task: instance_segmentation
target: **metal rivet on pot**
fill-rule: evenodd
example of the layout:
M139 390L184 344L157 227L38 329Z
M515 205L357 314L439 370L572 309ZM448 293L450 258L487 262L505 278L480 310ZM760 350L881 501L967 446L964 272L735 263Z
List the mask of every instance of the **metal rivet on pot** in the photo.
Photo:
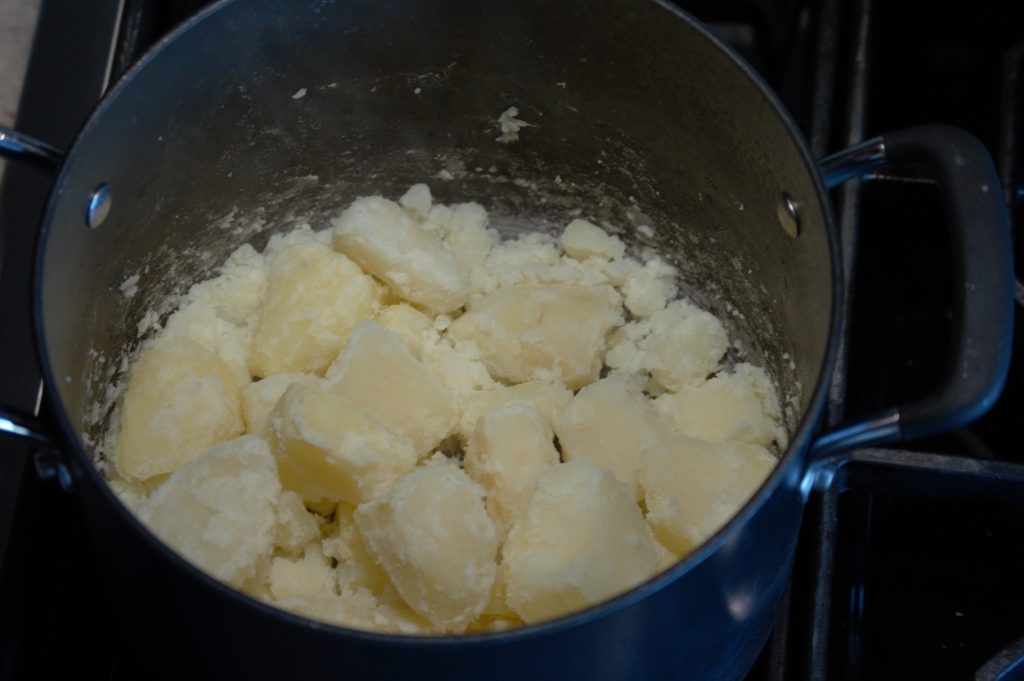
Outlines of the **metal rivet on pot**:
M783 192L780 196L777 212L779 221L785 232L790 236L795 238L799 236L800 232L800 219L798 210L799 206L787 193Z
M111 197L109 189L106 184L102 184L94 190L89 199L86 214L86 221L89 227L94 229L98 227L105 221L109 214L111 205Z

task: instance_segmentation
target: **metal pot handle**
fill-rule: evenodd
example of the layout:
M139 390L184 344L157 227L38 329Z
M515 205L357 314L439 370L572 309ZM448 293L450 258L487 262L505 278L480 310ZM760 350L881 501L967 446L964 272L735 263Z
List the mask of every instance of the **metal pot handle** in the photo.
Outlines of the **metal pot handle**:
M23 162L49 169L54 169L62 162L64 154L60 150L44 142L0 126L0 157L15 161Z
M940 188L951 239L956 281L953 305L953 335L950 356L941 386L919 401L893 407L861 420L840 426L819 436L812 448L815 458L852 448L957 429L979 418L995 403L1005 383L1011 355L1014 289L1011 235L997 172L986 148L976 137L961 129L938 125L911 128L879 137L821 160L826 185L831 188L887 163L915 163L926 168Z
M6 128L0 126L0 157L17 162L22 162L49 170L56 169L62 161L64 154L56 148L46 143ZM18 414L0 405L0 433L24 439L36 445L49 449L53 448L53 442L35 418Z

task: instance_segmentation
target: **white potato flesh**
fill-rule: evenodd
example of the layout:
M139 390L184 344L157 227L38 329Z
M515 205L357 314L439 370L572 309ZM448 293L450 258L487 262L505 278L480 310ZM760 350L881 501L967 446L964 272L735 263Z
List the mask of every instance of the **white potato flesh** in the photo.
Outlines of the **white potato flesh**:
M710 442L679 434L648 447L640 455L638 477L648 511L647 519L659 540L675 554L684 555L696 548L728 522L762 485L777 463L777 459L761 446L731 442Z
M458 263L453 253L437 238L419 227L413 219L397 204L380 196L358 198L336 218L332 219L334 247L358 263L364 270L385 282L403 299L423 306L435 312L450 312L463 306L469 294L468 275Z
M467 448L464 463L465 472L483 487L487 495L486 503L500 537L504 538L534 491L537 479L551 466L559 463L559 456L553 444L553 433L546 419L535 411L523 405L511 405L493 410L481 417Z
M458 427L460 433L467 438L471 437L478 421L484 414L503 406L522 405L530 408L543 417L546 423L550 425L555 415L567 405L572 398L572 393L559 382L551 383L540 381L533 381L510 386L500 386L492 389L475 391L462 396L459 401L461 414Z
M565 461L584 460L612 472L629 487L634 500L640 496L636 478L637 461L640 453L645 447L667 436L669 431L657 411L647 398L628 381L618 376L610 376L580 390L567 407L555 417L554 426Z
M382 327L396 334L406 345L415 358L421 359L424 345L431 345L437 341L438 335L433 326L433 318L410 305L405 303L384 306L378 313L375 319Z
M317 517L306 509L301 496L290 490L284 490L281 494L276 510L277 516L277 522L275 534L275 547L288 554L296 554L312 542L320 538L320 530Z
M121 410L120 428L115 447L115 463L118 473L128 481L140 481L171 472L212 446L238 436L244 432L240 401L240 380L217 355L190 339L182 337L165 337L150 344L132 369Z
M280 373L309 373L322 375L344 345L353 329L362 321L374 317L381 297L381 288L353 262L319 242L309 241L281 249L270 260L267 293L253 343L250 367L253 376L264 377Z
M659 553L654 539L627 487L611 473L582 460L552 466L538 481L535 491L511 532L503 548L502 568L507 585L507 603L528 623L551 619L586 607L627 591L654 574L659 564Z
M473 302L466 313L452 323L448 333L455 339L475 343L482 359L495 377L514 383L536 380L561 380L568 388L577 389L596 379L603 361L606 335L621 319L621 306L618 295L612 287L534 286L515 286L500 289Z
M257 563L271 553L274 543L276 523L275 511L281 491L273 456L264 442L255 436L246 435L213 447L179 468L139 509L139 517L150 530L192 563L230 585L237 587L255 574Z
M488 216L483 207L475 203L464 203L455 206L446 229L445 243L454 255L458 264L468 272L484 263L497 239L496 233L488 230Z
M418 183L411 186L399 200L401 207L405 209L410 216L417 220L421 221L427 218L432 206L432 196L428 185L422 183Z
M482 612L488 600L497 570L496 559L499 545L493 524L484 506L484 491L453 463L441 463L417 468L395 483L385 495L358 508L355 514L356 525L367 546L407 604L441 630L460 633Z
M289 373L273 375L246 385L241 394L242 398L242 408L247 432L263 437L270 412L290 385L297 383L312 388L318 387L321 382L317 376L310 374Z
M301 557L277 556L272 559L269 575L269 592L273 599L280 600L295 597L309 597L324 593L334 593L335 575L329 561L324 555L318 542L307 545Z
M662 395L654 403L675 431L709 441L737 441L768 447L775 443L782 447L786 445L786 434L780 423L781 413L774 386L763 370L746 363L735 366L733 373L722 373L698 385L684 387L679 393Z
M288 388L270 414L268 431L271 447L277 459L281 481L285 488L295 491L306 501L363 503L383 492L390 484L415 466L417 457L412 445L406 438L390 431L381 423L367 414L350 400L322 389L294 384Z
M452 396L422 364L414 358L399 337L371 321L362 324L354 332L344 350L327 372L325 383L328 389L346 398L394 432L409 439L419 455L426 455L451 432L458 418Z
M577 260L584 260L593 257L609 260L621 258L625 255L625 246L622 241L590 222L582 219L575 219L566 226L560 239L561 246L569 256Z

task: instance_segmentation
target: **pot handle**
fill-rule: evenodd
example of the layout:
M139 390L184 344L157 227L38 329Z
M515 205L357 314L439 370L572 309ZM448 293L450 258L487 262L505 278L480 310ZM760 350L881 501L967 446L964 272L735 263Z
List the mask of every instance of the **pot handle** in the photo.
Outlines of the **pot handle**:
M884 135L823 159L821 165L829 189L887 163L912 163L925 167L939 186L950 233L957 286L954 293L951 351L942 384L927 397L839 427L819 436L812 448L815 457L861 446L918 437L959 428L979 418L995 403L1005 383L1011 355L1014 289L1011 235L998 175L988 151L976 137L959 128L935 125L911 128Z
M49 170L55 170L60 164L64 155L61 151L51 145L28 136L0 126L0 157L17 162L22 162ZM21 415L0 405L0 435L9 435L20 438L49 449L53 449L53 441L34 418Z
M64 154L59 150L51 145L23 134L0 126L0 158L27 163L47 169L55 169L62 161Z

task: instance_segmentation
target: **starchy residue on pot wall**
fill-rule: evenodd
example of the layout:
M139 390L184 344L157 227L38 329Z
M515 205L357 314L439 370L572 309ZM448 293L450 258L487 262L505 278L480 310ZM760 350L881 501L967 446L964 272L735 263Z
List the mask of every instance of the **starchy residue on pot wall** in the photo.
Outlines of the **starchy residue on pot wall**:
M245 245L228 258L217 278L197 284L133 366L114 429L113 466L105 467L114 490L151 530L197 566L250 595L311 617L356 628L408 633L498 630L567 614L630 589L689 552L722 526L768 476L786 439L775 389L760 367L723 364L730 341L719 319L677 295L676 271L654 252L628 255L622 241L582 218L569 222L559 240L537 232L501 241L479 204L435 205L426 185L415 185L397 203L378 196L357 199L319 233L306 226L272 238L262 254Z

